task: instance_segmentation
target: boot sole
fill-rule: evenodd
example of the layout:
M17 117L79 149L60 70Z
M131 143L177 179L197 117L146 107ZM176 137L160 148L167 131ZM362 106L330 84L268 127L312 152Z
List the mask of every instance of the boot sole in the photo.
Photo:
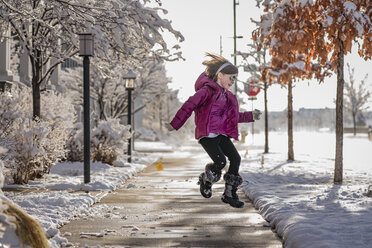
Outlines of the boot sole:
M202 187L205 188L205 183L203 183L203 181L199 176L199 180L197 184L200 185L200 191L201 195L205 198L210 198L212 195L212 189L210 189L211 193L208 195L207 195L203 192Z
M230 205L231 207L236 208L244 208L245 204L245 203L241 206L234 206L229 203L225 198L221 197L221 201L225 203Z

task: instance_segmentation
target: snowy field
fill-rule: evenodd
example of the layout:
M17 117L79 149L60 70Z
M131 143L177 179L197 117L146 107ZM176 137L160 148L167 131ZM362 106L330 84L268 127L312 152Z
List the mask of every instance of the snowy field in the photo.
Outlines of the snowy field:
M247 156L242 150L242 175L247 182L242 186L245 192L262 215L285 241L285 247L299 248L304 247L333 247L337 248L372 247L372 198L366 197L368 186L372 184L372 141L368 140L367 135L359 135L355 137L346 133L344 140L344 182L341 186L333 184L334 156L335 139L334 134L326 133L318 133L296 132L294 136L294 142L295 162L287 163L287 133L269 133L270 154L262 155L262 150L249 150ZM255 145L263 145L263 133L254 137ZM260 165L263 158L264 165Z
M368 187L372 182L372 142L365 136L344 136L344 185L332 185L333 176L335 139L333 134L297 132L295 136L295 162L287 163L287 133L270 133L270 153L262 156L263 134L254 135L254 145L249 135L246 144L238 146L242 156L241 174L248 183L243 184L243 189L263 216L285 241L286 247L348 247L372 247L372 199L365 196ZM118 162L116 168L100 163L91 163L91 183L87 185L83 184L83 163L63 163L53 166L50 174L43 179L31 183L24 187L34 192L23 194L5 192L5 195L19 205L33 217L39 221L50 237L51 247L69 246L67 239L60 234L57 228L75 218L86 218L106 211L90 207L106 194L123 184L125 180L144 169L146 164L151 164L162 156L171 157L182 156L182 148L175 148L160 142L137 142L136 149L149 152L152 147L161 152L151 153L134 159L134 163ZM8 243L17 242L15 236L7 235ZM249 148L247 153L245 147Z

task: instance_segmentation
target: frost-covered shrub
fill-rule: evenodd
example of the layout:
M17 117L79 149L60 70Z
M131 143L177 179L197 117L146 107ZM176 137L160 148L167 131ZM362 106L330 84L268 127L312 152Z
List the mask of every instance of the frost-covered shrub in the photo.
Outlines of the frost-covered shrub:
M0 144L9 150L7 154L1 156L6 162L6 166L11 169L12 178L14 183L27 183L28 181L41 176L49 171L50 166L65 156L65 144L71 127L75 117L74 108L69 99L53 92L45 92L41 97L41 110L42 118L38 120L32 120L32 100L31 91L28 87L21 89L15 90L10 93L0 93Z
M84 160L83 155L83 146L84 142L83 137L83 123L79 122L74 124L70 131L69 138L67 139L66 148L67 151L66 156L66 160L69 161L82 161Z
M9 136L9 143L7 144L8 152L4 158L7 162L8 167L12 168L12 174L14 183L28 183L28 180L39 177L49 169L43 165L48 162L47 154L44 148L47 135L50 131L48 123L40 121L38 122L28 119L22 119L20 118L13 122L13 126L17 129L17 132L12 132Z
M11 132L14 130L13 123L17 118L21 118L27 116L27 97L21 97L20 93L14 96L8 92L0 92L0 142Z
M91 159L94 161L100 161L112 165L117 158L119 154L123 154L129 137L130 136L129 127L124 125L120 124L118 119L110 119L106 121L100 121L97 127L91 131L91 138L90 147ZM72 161L83 161L83 123L77 123L74 127L71 132L70 137L66 146L68 150L67 160Z
M92 156L92 161L100 161L112 165L115 160L116 160L118 155L124 153L124 148L127 143L128 138L130 137L129 126L127 126L120 124L118 119L110 119L106 121L101 121L97 127L92 132L91 140Z

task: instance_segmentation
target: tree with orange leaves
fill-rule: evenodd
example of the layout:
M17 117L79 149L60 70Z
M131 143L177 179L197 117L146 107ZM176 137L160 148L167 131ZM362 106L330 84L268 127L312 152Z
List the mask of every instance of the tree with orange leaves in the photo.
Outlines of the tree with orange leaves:
M271 22L269 27L265 26L264 31L255 37L261 40L264 45L270 47L270 52L273 57L272 62L272 71L266 74L270 76L274 75L283 83L289 82L293 77L305 79L316 78L322 82L328 74L325 69L329 69L337 73L336 120L336 146L334 183L341 183L343 179L343 103L344 77L344 56L350 52L353 44L358 44L358 54L366 60L372 57L372 25L371 21L372 5L369 0L356 0L352 1L342 0L275 0L273 4L266 8L266 12L270 14Z
M303 56L298 56L294 53L287 53L286 57L282 55L281 57L277 56L278 52L273 50L270 45L278 41L278 39L270 40L270 36L271 32L274 14L277 4L275 0L263 2L266 13L261 16L261 22L255 22L258 27L253 33L253 37L258 46L258 50L268 47L272 56L272 61L268 64L260 65L261 75L262 75L261 79L265 84L276 82L286 85L288 91L287 104L288 134L288 154L287 161L294 161L294 152L293 129L293 97L292 90L294 82L293 81L298 77L302 77L306 75L304 68ZM286 20L282 20L283 25L290 25L290 23L285 23Z

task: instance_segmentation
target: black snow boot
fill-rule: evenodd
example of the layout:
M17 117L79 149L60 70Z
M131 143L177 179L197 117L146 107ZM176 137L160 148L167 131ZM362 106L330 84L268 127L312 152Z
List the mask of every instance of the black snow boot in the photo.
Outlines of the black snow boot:
M225 203L226 203L235 208L243 208L245 204L244 202L240 201L238 196L236 192L237 192L238 186L242 184L242 179L239 175L235 175L227 173L224 175L225 185L225 190L221 198L221 200Z
M200 186L200 192L204 198L210 198L212 195L212 184L216 182L220 179L221 175L221 172L216 172L212 170L213 163L208 163L205 168L205 172L204 172L200 174L198 183Z

